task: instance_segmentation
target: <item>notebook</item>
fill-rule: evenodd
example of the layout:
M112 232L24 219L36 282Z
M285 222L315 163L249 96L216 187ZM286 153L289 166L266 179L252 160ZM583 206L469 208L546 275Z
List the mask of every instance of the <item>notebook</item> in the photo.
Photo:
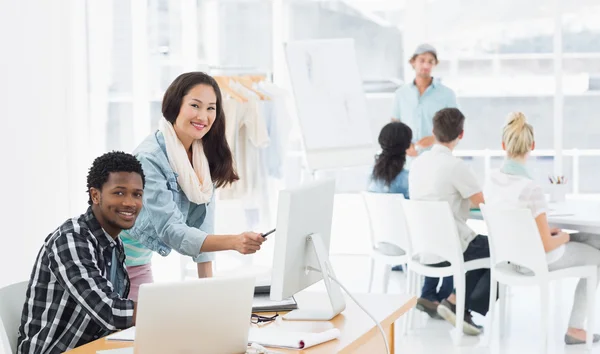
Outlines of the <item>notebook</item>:
M304 349L339 338L340 337L340 333L339 329L335 328L330 329L323 332L314 333L308 332L302 332L288 331L280 329L260 328L252 327L249 332L248 343L256 343L265 346L270 347L294 349Z

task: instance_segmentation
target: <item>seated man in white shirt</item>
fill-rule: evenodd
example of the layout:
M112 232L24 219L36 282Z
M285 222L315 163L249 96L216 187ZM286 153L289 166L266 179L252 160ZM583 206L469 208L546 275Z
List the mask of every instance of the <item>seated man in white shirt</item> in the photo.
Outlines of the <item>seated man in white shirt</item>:
M447 201L451 207L457 227L465 261L489 257L489 248L487 236L478 235L467 226L466 222L468 218L471 204L478 205L484 202L482 191L473 173L466 163L458 158L453 156L452 152L463 136L464 116L457 108L446 108L437 112L433 119L433 134L436 140L435 144L431 150L424 153L414 161L411 167L409 178L409 193L412 200L441 201ZM482 331L482 327L473 323L470 311L474 311L484 315L488 312L490 286L489 269L478 269L466 273L466 282L465 323L463 329L464 333L470 335L479 335ZM456 301L455 295L451 294L447 299L441 301L437 309L439 315L454 325L455 321ZM442 262L437 258L426 263L436 266L446 266L449 262Z
M501 205L505 207L524 208L530 209L536 222L545 252L549 271L578 266L595 265L600 273L600 237L596 235L576 234L572 236L555 228L550 228L547 219L548 206L541 186L533 180L526 166L526 162L529 154L535 147L533 127L527 123L525 115L520 112L514 112L509 115L507 123L503 130L502 141L502 147L507 153L507 157L499 171L494 171L485 186L485 196L488 205ZM593 310L587 309L586 279L580 279L576 288L568 329L564 339L566 344L585 344L586 334L584 323L588 313ZM516 266L518 271L527 274L532 271L523 267ZM600 335L594 333L593 342L600 342Z

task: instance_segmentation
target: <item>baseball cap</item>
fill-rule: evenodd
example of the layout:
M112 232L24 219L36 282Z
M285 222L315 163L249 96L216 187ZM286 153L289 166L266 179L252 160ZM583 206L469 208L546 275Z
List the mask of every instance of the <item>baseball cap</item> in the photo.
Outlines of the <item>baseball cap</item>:
M426 53L431 53L435 58L437 61L437 52L435 48L431 45L426 43L423 43L418 46L415 50L413 56L415 56Z

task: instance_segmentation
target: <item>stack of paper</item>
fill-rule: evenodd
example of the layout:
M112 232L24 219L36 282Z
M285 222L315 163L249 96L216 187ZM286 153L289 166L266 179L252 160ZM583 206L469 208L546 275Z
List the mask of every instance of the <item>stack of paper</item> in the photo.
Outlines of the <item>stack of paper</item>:
M135 326L129 328L112 334L106 337L106 340L113 341L134 341L135 339Z
M134 352L134 348L130 347L131 348L123 348L117 349L103 350L97 351L96 354L133 354Z
M248 342L251 343L256 343L264 346L271 347L297 349L305 349L340 337L340 331L336 328L330 329L326 331L318 333L304 332L299 332L287 331L282 329L262 328L257 328L254 327L250 328Z

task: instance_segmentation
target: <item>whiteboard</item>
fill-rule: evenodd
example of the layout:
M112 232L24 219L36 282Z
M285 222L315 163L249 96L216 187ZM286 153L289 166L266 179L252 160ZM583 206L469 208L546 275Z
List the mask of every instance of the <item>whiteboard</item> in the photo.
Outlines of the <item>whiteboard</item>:
M357 63L353 39L331 39L288 42L285 47L287 63L306 154L312 169L320 168L352 166L372 163L374 149L370 123L367 111L367 104Z

